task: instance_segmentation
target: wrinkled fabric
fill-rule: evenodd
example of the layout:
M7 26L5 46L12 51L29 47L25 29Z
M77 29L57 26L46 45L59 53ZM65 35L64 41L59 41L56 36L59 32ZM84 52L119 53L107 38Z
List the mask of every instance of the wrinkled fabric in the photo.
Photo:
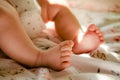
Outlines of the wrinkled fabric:
M97 11L92 11L84 9L80 9L79 6L75 6L78 5L79 5L79 0L75 1L74 0L70 0L69 2L71 9L71 10L75 15L78 20L83 27L81 27L85 30L86 30L89 24L93 23L97 25L101 30L104 33L105 43L100 46L99 48L92 52L87 54L77 55L72 55L71 64L72 65L68 68L62 71L57 72L50 69L41 67L39 68L35 68L29 69L25 67L11 59L6 56L1 52L0 55L0 80L120 80L120 14L116 12L112 12L104 11L99 12ZM25 10L25 13L24 10L25 9L18 9L18 12L20 12L21 23L22 21L23 25L27 27L26 29L26 31L30 25L32 28L27 31L31 33L27 33L32 37L30 38L34 38L39 35L38 34L39 32L37 27L35 28L38 30L32 30L34 25L35 26L42 26L44 25L41 18L39 14L38 16L39 9L33 10L31 8L36 8L32 5L32 7L30 8L27 8L24 6L28 11ZM46 40L37 38L32 41L36 44L34 45L38 46L40 49L44 49L47 47L52 47L56 45L56 43ZM32 1L30 0L7 0L10 1L17 2L21 1L22 2L26 1L26 3L25 4L29 7L27 4L27 1ZM22 5L25 3L22 3L18 5ZM44 27L40 27L40 31L42 28ZM74 3L70 3L73 2L74 1ZM35 32L34 34L32 33ZM23 14L22 12L23 10ZM37 14L36 12L37 10ZM28 25L29 22L29 26Z

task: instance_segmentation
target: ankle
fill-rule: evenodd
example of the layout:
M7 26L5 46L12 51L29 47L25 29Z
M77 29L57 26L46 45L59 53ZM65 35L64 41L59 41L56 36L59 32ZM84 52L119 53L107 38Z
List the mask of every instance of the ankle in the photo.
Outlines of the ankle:
M42 67L48 67L48 60L49 56L46 55L48 55L47 50L46 51L42 51L39 53L40 55L38 62L40 62L38 64Z
M45 65L42 63L44 63L43 56L44 55L43 51L39 51L36 57L35 64L34 66L37 67Z

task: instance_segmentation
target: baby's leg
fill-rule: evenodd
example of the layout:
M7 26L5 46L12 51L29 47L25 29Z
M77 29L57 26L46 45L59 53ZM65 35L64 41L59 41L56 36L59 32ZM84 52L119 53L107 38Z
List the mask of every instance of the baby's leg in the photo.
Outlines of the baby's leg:
M40 61L42 61L42 64L40 65L45 66L51 68L55 70L61 70L65 69L65 68L70 66L71 55L72 53L73 42L71 41L65 41L63 42L62 42L59 44L49 49L44 51L44 54L41 55L41 57ZM37 63L39 64L39 59Z
M98 48L100 44L104 42L103 38L103 34L99 31L101 30L98 30L96 26L94 24L90 25L87 31L81 40L82 41L79 41L79 37L82 37L78 35L82 35L81 34L81 33L77 35L79 36L76 37L74 41L75 41L75 44L73 48L73 51L77 54L88 52L92 51Z
M87 52L91 51L95 49L100 45L101 41L101 37L98 36L101 34L99 34L97 29L94 26L93 29L95 29L96 30L92 30L91 31L92 27L89 27L89 28L84 37L83 38L83 39L80 43L78 40L79 36L78 32L80 32L81 31L82 33L82 30L79 23L75 17L72 13L70 9L66 6L64 4L62 5L56 2L57 3L51 2L49 2L49 1L53 1L55 0L50 0L48 1L49 4L49 5L43 1L44 6L41 7L44 8L42 9L43 11L42 12L43 15L42 16L44 19L44 21L50 21L50 20L55 22L55 29L57 33L62 39L63 40L74 40L75 44L74 48L73 49L74 52L76 53L80 53ZM42 3L42 0L39 0L40 3ZM46 17L45 12L46 14L49 13ZM45 9L47 10L44 10L43 9Z

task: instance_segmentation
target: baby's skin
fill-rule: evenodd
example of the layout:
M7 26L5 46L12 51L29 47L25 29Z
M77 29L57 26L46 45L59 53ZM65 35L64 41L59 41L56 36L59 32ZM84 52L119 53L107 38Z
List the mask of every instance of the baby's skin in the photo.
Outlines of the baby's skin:
M92 25L89 25L88 29L85 34L80 32L81 33L78 33L73 41L74 41L74 44L73 51L75 54L79 54L91 52L99 47L99 45L103 43L104 41L103 35L101 31L100 33L100 31L96 26L95 24L90 24ZM55 29L53 28L49 28L49 26L46 30L46 33L42 33L41 36L42 37L46 38L46 37L55 42L56 43L60 43L61 41L60 37L59 37L55 31Z
M90 52L98 48L100 44L102 44L104 42L103 35L97 27L93 24L91 24L88 28L87 32L82 36L81 34L80 32L74 40L75 44L73 48L73 52L76 54L78 54ZM82 37L82 40L81 38Z
M51 30L53 29L49 29L48 29L50 33L52 34L50 35L54 35L54 37L50 38L49 39L58 43L59 41L60 39L60 41L69 40L73 40L74 44L75 44L73 48L73 52L76 54L78 54L90 52L98 48L101 43L104 42L103 37L102 31L101 33L100 30L93 24L91 24L88 28L87 32L84 34L83 35L82 29L80 24L69 8L66 5L62 4L62 5L57 2L55 3L54 1L56 0L48 0L51 2L45 3L40 0L39 0L39 4L44 3L44 5L42 5L41 12L42 15L41 15L45 23L47 23L49 21L53 21L55 24L55 29L54 27L52 32ZM56 36L56 34L61 38L58 40ZM50 13L47 16L44 14ZM80 39L81 37L81 41ZM50 4L52 5L49 5ZM52 15L49 15L50 14ZM82 35L84 36L81 36Z
M25 65L32 67L42 67L40 66L48 67L55 70L62 70L66 68L71 65L70 64L72 51L72 49L75 54L79 54L87 52L89 52L96 49L103 41L103 36L101 32L97 29L95 25L90 25L87 32L84 34L80 42L79 39L81 34L82 36L82 33L76 33L80 30L81 30L80 26L78 22L74 16L71 12L66 6L62 6L58 3L46 2L49 1L57 1L55 0L37 0L41 3L42 9L42 13L43 13L42 17L44 21L54 21L55 23L55 29L60 38L64 41L60 42L55 35L56 40L54 40L54 37L50 38L51 39L57 42L56 46L52 47L45 51L42 50L35 46L32 41L30 37L25 30L23 25L21 21L20 22L20 18L19 14L14 7L9 4L6 0L4 0L0 2L0 22L1 20L0 27L0 47L3 52L8 56L18 62ZM44 15L48 13L50 13L48 15ZM49 35L52 36L52 35L53 34Z
M70 63L71 59L71 55L73 52L72 53L72 48L74 44L73 41L64 41L59 44L49 49L44 51L44 52L41 56L41 58L38 58L41 60L37 60L42 62L38 62L38 64L41 63L40 65L45 66L51 68L55 70L62 70L68 67L69 67L71 62Z
M52 47L45 51L40 49L34 45L32 41L23 27L22 23L21 22L18 14L14 8L9 4L5 1L1 1L0 6L0 22L1 20L0 27L0 48L6 55L19 63L20 63L27 66L32 67L39 67L43 66L44 67L48 67L54 70L62 70L70 66L71 56L72 52L72 48L74 44L75 43L71 40L67 40L62 42L58 44L55 45L57 46Z

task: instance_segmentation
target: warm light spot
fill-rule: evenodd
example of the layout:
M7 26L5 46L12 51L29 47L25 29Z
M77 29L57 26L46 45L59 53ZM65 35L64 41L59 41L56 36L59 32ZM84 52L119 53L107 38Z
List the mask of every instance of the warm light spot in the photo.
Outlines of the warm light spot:
M78 37L78 41L79 43L82 39L84 35L87 30L87 27L83 25L81 25L81 30L79 32Z
M65 0L49 0L50 4L59 4L65 6L69 7L67 6L69 6L67 1Z
M50 21L45 24L48 29L54 29L55 24L53 23L55 22Z
M83 32L79 31L78 38L78 42L81 42L82 39L84 34Z
M109 75L110 76L106 75L96 75L96 80L113 80L114 78L113 77Z
M104 44L101 44L100 47L101 48L108 52L109 48L109 46Z

